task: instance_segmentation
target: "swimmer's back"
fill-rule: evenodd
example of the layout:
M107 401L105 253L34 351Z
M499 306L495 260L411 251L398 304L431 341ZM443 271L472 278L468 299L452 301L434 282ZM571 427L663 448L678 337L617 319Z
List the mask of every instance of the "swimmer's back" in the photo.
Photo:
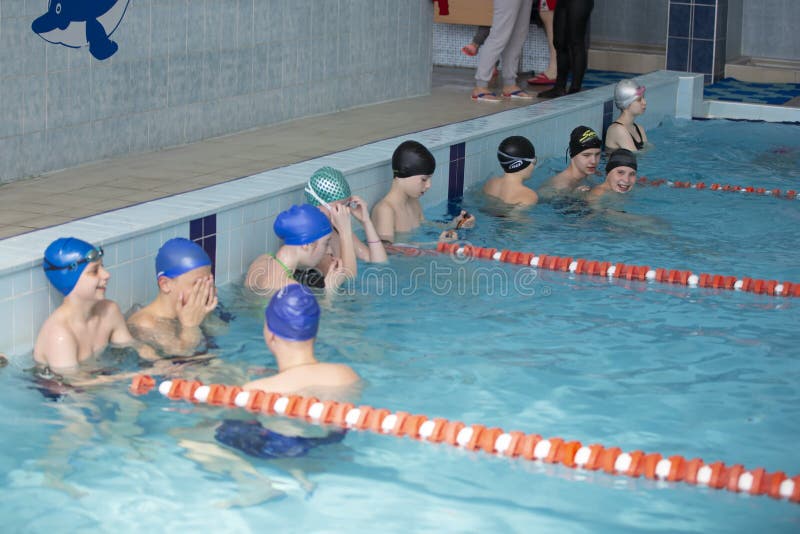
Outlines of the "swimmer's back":
M356 384L360 379L359 375L351 368L345 364L333 363L316 363L307 365L300 365L281 372L276 375L252 381L244 385L244 390L259 390L283 393L293 393L321 388L345 388Z

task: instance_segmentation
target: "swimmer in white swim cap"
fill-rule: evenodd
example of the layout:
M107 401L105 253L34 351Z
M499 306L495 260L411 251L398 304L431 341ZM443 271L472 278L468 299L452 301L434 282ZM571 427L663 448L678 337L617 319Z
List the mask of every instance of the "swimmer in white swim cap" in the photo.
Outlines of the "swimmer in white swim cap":
M619 118L609 126L606 132L605 144L607 152L623 148L634 152L642 150L647 145L647 137L644 129L635 123L635 118L644 113L646 109L645 88L631 79L619 81L615 88L614 99L616 107L622 111Z

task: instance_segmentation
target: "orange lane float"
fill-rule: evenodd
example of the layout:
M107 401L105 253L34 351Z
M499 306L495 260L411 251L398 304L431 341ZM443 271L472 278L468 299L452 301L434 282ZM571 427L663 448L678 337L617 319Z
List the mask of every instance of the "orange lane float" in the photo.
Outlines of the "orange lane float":
M649 179L643 176L638 178L637 183L641 185L646 185L654 187L658 187L664 185L675 188L697 189L698 190L707 189L713 191L748 193L760 195L767 195L779 198L790 200L800 199L800 193L792 189L785 191L776 188L768 189L763 187L743 186L725 184L713 183L709 185L703 182L673 181L662 179Z
M551 270L631 280L652 281L696 287L745 291L773 296L787 296L800 297L800 284L786 281L756 279L747 277L742 278L704 273L697 274L687 270L678 270L640 266L565 257L484 248L472 245L463 245L456 243L439 242L436 250L441 253L462 257L475 257Z
M411 414L401 411L392 412L388 410L299 396L243 390L239 387L215 384L205 385L198 382L177 379L162 381L157 388L161 394L172 400L211 404L228 408L242 408L254 413L304 419L311 422L437 443L444 443L467 450L562 465L570 468L596 471L601 470L608 474L673 482L681 482L754 495L764 495L800 504L800 475L789 477L782 471L770 473L761 468L746 469L740 464L728 466L721 462L706 462L699 458L687 459L679 455L666 456L641 451L623 452L619 447L607 447L597 443L585 445L578 441L568 441L558 437L544 438L538 434L529 434L476 424L468 425L462 422ZM137 375L132 381L130 388L135 395L144 395L156 387L155 379L147 375Z

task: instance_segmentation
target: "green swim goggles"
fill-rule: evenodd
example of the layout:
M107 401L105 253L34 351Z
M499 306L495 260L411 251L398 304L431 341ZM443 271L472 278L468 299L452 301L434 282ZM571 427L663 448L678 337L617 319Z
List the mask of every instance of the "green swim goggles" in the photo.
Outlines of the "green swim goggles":
M102 247L97 247L87 252L86 256L82 259L64 266L55 266L50 261L45 258L44 260L48 265L44 267L44 271L50 271L67 270L74 271L81 265L100 260L103 256L104 252Z

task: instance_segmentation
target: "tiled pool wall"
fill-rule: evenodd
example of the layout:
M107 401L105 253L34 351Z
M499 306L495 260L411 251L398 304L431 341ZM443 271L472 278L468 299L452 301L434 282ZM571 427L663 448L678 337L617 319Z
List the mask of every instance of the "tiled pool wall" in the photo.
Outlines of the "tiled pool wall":
M111 35L119 49L107 59L95 59L86 46L72 48L54 43L73 36L81 23L47 33L50 43L32 31L32 23L48 10L48 0L4 0L0 12L0 154L13 156L0 158L0 183L106 158L169 147L298 118L427 93L431 80L432 2L416 0L234 0L119 0L112 9L123 8L122 17ZM85 33L76 32L85 45Z
M432 187L422 200L426 208L450 198L460 197L462 192L500 170L496 158L496 148L507 135L524 135L532 140L541 159L564 154L570 131L581 123L600 131L613 120L611 99L614 88L609 86L546 102L378 142L202 189L121 209L0 241L0 352L15 356L30 353L36 333L45 319L61 302L61 295L49 286L41 268L41 253L54 238L72 235L105 247L104 263L112 275L107 294L126 312L135 303L146 303L157 294L154 261L159 246L172 237L188 237L201 244L212 257L218 285L240 281L251 261L266 251L275 251L280 243L271 230L277 213L304 200L302 189L309 176L322 165L330 165L344 171L354 193L363 197L371 206L387 192L391 181L390 155L404 139L416 139L432 149L437 165ZM655 127L666 116L690 117L702 107L702 76L662 71L641 77L648 89L648 111L640 122L647 128Z

